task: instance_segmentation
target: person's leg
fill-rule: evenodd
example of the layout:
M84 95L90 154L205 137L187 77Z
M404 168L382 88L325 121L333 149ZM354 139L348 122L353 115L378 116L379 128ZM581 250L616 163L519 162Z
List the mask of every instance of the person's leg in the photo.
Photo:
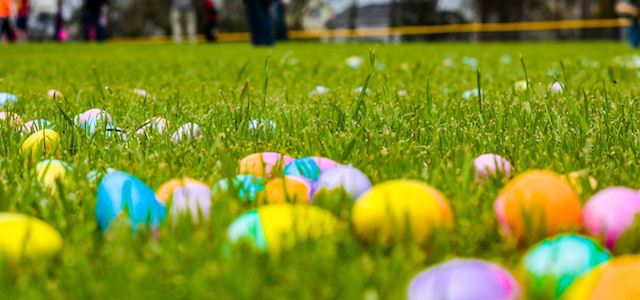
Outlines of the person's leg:
M190 10L185 12L186 16L186 21L187 31L189 38L190 43L194 44L197 42L196 37L196 33L197 19L195 10Z
M260 21L259 23L260 5L259 0L244 0L245 10L246 15L249 27L251 34L251 40L254 45L258 45L260 40L259 33L260 35Z
M270 46L274 44L273 22L271 17L270 4L258 3L258 8L257 21L258 25L257 40L257 45L263 45Z
M274 5L275 29L275 36L276 40L281 41L287 40L288 38L285 9L284 5L280 2L276 1Z
M5 19L1 19L0 24L0 40L4 32L4 34L8 42L12 42L16 41L16 33L11 23L11 19L7 18L3 18Z
M181 29L180 18L180 14L178 10L172 8L170 12L170 20L173 37L174 42L177 43L181 43L182 34Z

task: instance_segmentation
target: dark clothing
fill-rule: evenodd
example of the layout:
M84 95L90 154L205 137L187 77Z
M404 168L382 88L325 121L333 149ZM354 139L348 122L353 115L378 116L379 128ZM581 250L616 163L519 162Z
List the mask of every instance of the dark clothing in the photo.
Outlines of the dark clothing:
M206 40L210 42L217 40L217 33L218 13L213 0L204 0L205 24L204 32Z
M288 34L287 30L285 6L281 1L275 1L273 7L274 5L275 32L275 36L276 40L281 41L288 40Z
M90 40L105 41L107 38L107 29L105 24L101 24L101 20L104 7L109 5L109 0L85 0L84 13L85 35L85 40Z
M16 34L9 18L0 18L0 41L2 38L2 36L6 36L8 41L12 42L16 40Z
M270 12L271 0L244 0L245 10L249 25L252 43L257 46L270 46L274 44L273 23Z
M28 27L28 20L30 12L30 0L23 0L18 10L18 13L16 23L17 28L23 31L27 31Z
M107 37L107 31L105 26L100 23L100 14L95 14L92 12L87 10L85 13L85 36L86 40L106 41Z
M101 10L104 5L109 5L109 0L85 0L85 4L84 6L85 12L91 12L97 15L101 14Z

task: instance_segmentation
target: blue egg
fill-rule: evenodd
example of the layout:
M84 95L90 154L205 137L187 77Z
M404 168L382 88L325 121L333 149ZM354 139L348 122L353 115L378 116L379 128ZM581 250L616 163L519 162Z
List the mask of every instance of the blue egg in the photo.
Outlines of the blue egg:
M214 194L223 193L227 193L231 191L236 192L238 198L246 202L254 202L259 192L264 190L265 186L265 182L263 178L254 176L249 174L241 174L229 179L223 179L219 181L213 186L212 190Z
M297 159L291 162L285 167L284 171L285 175L290 176L296 176L305 178L313 182L317 181L321 172L320 168L317 164L312 157L306 157Z
M6 105L9 104L16 104L18 101L18 99L16 95L4 92L0 92L0 106Z
M166 207L157 201L154 191L147 186L141 181L135 177L122 171L112 171L104 176L99 185L97 195L96 217L101 230L105 231L115 219L124 213L130 220L134 232L139 225L148 225L153 229L157 229L166 216Z

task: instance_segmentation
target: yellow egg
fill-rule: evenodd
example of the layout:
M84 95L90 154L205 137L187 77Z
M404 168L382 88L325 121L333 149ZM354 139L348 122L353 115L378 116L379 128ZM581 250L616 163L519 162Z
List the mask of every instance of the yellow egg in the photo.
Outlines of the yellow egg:
M365 241L386 243L406 240L410 237L418 244L424 246L435 229L441 228L446 229L451 228L453 224L453 216L447 200L439 191L422 182L413 180L394 180L378 184L358 199L353 208L352 219L356 233Z
M58 193L58 182L64 182L66 178L68 170L70 172L70 167L65 163L61 161L55 160L45 160L40 162L36 166L36 175L38 179L42 185L49 193L54 194Z
M61 250L63 243L62 238L57 230L48 224L38 219L17 213L0 213L0 255L10 261L16 262L23 258L28 259L33 259L50 257L56 254Z
M22 155L33 163L35 163L39 158L51 156L55 156L60 157L62 154L62 150L60 146L60 136L55 131L48 129L44 129L36 132L29 136L23 143L20 151Z
M329 237L335 233L338 223L334 216L329 212L323 209L307 205L291 204L278 204L276 205L268 205L260 207L258 211L262 226L262 231L267 242L267 248L272 253L277 253L283 249L293 247L297 241Z

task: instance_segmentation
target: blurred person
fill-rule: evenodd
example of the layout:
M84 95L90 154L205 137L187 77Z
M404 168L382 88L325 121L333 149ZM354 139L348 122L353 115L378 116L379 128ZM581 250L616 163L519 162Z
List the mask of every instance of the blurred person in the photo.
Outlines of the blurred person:
M31 0L31 16L30 25L31 23L30 34L31 38L39 40L55 40L55 20L59 8L57 0Z
M17 39L24 41L28 40L28 35L29 29L28 25L29 21L30 9L31 9L29 0L18 0L18 9L17 14L16 25L18 32Z
M186 29L188 38L191 43L196 43L196 22L197 24L194 0L171 0L171 7L170 18L173 37L175 43L181 43L183 34L182 22L186 22Z
M84 11L85 35L86 40L106 41L107 37L108 14L109 8L109 0L85 0Z
M208 42L213 42L217 40L217 35L218 13L218 9L214 0L204 0L205 27L204 29L205 37Z
M63 42L68 40L68 33L65 24L65 20L63 8L63 0L58 0L58 11L55 18L55 39L56 41Z
M254 46L272 46L274 42L273 22L271 17L270 10L273 0L244 0L245 11L251 33L251 40Z
M640 0L623 0L617 2L615 8L616 13L630 19L630 25L628 30L629 38L630 45L634 48L638 48L640 45L640 26L638 17L639 13L638 7L640 3Z
M288 33L286 21L286 7L290 1L288 0L276 0L274 3L275 35L275 39L279 41L284 41L288 40Z
M13 26L13 21L11 17L13 8L12 7L12 0L0 0L0 42L4 36L10 42L14 42L16 39L16 35L15 30Z

